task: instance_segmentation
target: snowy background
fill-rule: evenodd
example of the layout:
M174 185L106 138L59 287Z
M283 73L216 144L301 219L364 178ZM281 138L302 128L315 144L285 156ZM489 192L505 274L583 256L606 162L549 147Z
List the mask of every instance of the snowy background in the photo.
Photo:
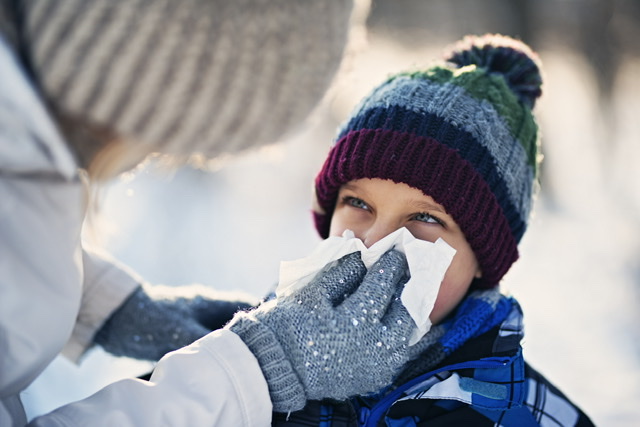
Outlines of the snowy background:
M545 67L544 94L536 109L542 129L545 160L542 189L528 230L520 246L521 257L504 280L503 288L518 298L525 312L527 335L524 344L525 357L591 416L598 426L640 426L640 336L638 307L640 286L640 82L640 60L638 55L620 55L614 81L603 90L601 78L585 53L553 32L530 32ZM442 19L428 31L411 33L412 42L397 30L412 16L411 1L398 1L408 6L403 20L387 11L382 0L372 11L367 43L348 58L328 97L304 128L276 145L249 153L207 171L184 167L170 172L153 162L134 174L126 174L105 187L93 237L151 282L178 285L199 282L221 289L243 289L261 297L275 286L280 261L304 257L319 242L310 215L312 181L328 149L336 126L345 118L358 100L390 73L421 65L429 65L445 46L469 32L499 31L520 36L522 32L483 21L483 26L473 27L438 2L429 2ZM88 395L117 378L146 373L152 368L149 363L113 357L95 348L78 367L59 357L23 395L30 417ZM555 2L585 7L599 2L567 0Z

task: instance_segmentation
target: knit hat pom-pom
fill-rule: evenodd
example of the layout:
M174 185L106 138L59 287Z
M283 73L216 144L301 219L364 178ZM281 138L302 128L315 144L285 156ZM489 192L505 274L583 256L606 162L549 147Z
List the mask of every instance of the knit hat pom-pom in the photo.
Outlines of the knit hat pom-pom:
M494 34L488 34L483 36L467 36L454 46L446 58L446 60L460 68L469 65L475 65L480 68L485 68L488 73L502 75L510 88L522 103L533 109L536 100L540 97L542 81L540 69L537 63L537 55L525 44L515 39L505 36Z

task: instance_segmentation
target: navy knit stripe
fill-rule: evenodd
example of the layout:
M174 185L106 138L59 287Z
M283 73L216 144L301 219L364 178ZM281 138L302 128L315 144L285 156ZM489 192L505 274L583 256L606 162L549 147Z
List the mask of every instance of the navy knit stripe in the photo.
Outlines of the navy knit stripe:
M520 240L526 228L526 213L519 210L509 196L508 189L493 162L495 161L486 147L476 141L471 134L449 123L441 117L433 114L417 113L398 106L387 106L370 109L357 115L349 122L345 128L352 132L363 129L380 129L411 133L418 136L433 138L455 150L466 160L473 165L476 170L493 190L494 194L508 221L516 241ZM530 188L525 189L530 193Z
M452 83L441 84L431 81L403 76L388 82L379 87L364 101L360 104L353 116L363 114L368 110L374 108L398 106L419 114L435 114L446 119L450 123L471 134L477 142L486 147L493 157L495 166L503 177L509 177L505 181L512 202L522 214L522 218L528 218L532 203L532 187L536 170L527 162L528 155L523 145L525 141L519 141L518 137L528 132L513 134L507 122L490 102L474 98L462 88ZM340 132L339 139L350 130L348 123Z
M373 178L390 179L405 183L428 194L445 207L460 227L476 255L482 271L482 277L474 282L474 286L485 288L495 286L518 257L517 242L506 217L493 191L469 161L462 158L456 150L430 137L424 137L411 133L380 129L364 129L348 133L333 147L316 181L317 200L325 215L320 214L315 217L319 232L324 237L328 237L330 218L334 209L338 192L342 184L359 178ZM373 147L386 147L381 151L376 151Z

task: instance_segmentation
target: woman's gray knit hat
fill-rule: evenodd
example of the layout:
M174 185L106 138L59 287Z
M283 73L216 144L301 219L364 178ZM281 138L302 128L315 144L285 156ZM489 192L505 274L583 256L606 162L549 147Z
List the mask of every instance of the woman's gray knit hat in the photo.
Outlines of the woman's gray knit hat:
M107 126L118 135L148 144L160 152L186 155L198 152L210 157L223 153L236 152L256 144L274 142L294 125L303 121L322 97L339 66L346 43L353 4L353 0L309 1L268 0L125 0L28 0L20 3L19 18L21 22L19 37L23 55L43 93L55 108L72 117L83 117L93 124Z

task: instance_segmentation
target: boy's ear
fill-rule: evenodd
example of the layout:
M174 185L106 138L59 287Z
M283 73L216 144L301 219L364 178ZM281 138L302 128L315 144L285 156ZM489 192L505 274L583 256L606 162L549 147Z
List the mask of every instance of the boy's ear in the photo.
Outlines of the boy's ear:
M482 272L480 268L478 266L478 268L474 276L474 278L478 279L482 278Z

